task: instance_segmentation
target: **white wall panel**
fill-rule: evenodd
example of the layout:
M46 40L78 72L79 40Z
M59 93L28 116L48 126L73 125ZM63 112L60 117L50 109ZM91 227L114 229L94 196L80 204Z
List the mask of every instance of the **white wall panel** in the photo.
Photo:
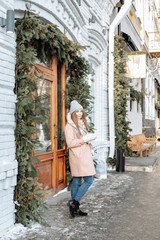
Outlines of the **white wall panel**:
M15 79L15 66L16 60L15 56L16 50L15 35L6 33L6 29L0 27L0 203L0 236L6 231L13 226L15 221L14 212L15 208L13 200L14 196L14 188L16 184L17 180L17 175L18 167L17 162L15 159L15 138L14 134L15 122L15 107L16 97L14 93ZM0 17L6 18L6 11L9 9L13 9L14 5L14 0L1 0L0 7Z

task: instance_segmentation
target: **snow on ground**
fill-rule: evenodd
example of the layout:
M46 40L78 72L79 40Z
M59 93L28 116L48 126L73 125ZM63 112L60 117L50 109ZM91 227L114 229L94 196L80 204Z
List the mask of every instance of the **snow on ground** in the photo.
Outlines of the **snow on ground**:
M118 193L117 192L120 186L123 186L122 189L126 187L131 184L132 180L132 177L127 174L113 174L109 173L106 175L108 175L107 179L96 179L90 189L91 193L92 191L95 192L100 191L101 193L101 187L102 189L104 184L107 180L106 191L107 191L106 196L113 196ZM46 234L45 231L44 226L41 225L37 223L31 223L30 229L29 227L25 227L21 224L15 224L13 228L11 229L0 238L0 240L11 240L26 239L24 238L31 234L35 235L36 233L42 235ZM66 188L55 195L54 195L52 199L55 199L61 197L62 197L63 200L63 197L67 191L67 188ZM55 229L53 228L55 227L57 231L57 226L52 226L51 228ZM68 231L67 228L64 228L63 231ZM95 194L93 194L93 198L95 199ZM90 194L89 193L90 199L92 196Z
M15 224L13 228L12 228L0 238L0 240L16 240L16 239L24 236L30 232L37 232L35 231L39 232L41 230L42 226L40 224L36 223L32 223L30 227L31 228L25 227L21 224ZM67 192L67 188L64 189L53 196L53 198L57 197L57 196L66 192Z
M15 224L14 227L4 234L0 239L3 240L16 240L18 238L23 236L30 231L39 232L42 226L41 225L37 223L33 223L30 228L26 227L25 227L21 224Z
M64 189L60 191L52 197L54 197L54 198L58 196L58 195L68 191L66 187L65 189Z

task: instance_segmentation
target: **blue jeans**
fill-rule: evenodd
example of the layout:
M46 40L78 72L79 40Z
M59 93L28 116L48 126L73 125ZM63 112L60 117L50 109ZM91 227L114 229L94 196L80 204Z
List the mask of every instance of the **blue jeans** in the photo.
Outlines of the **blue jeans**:
M74 177L73 178L71 189L71 194L72 200L75 200L79 202L79 204L81 199L87 191L90 186L92 185L93 181L93 176L87 176L85 177ZM81 184L82 178L83 178L84 182L83 180L82 186Z

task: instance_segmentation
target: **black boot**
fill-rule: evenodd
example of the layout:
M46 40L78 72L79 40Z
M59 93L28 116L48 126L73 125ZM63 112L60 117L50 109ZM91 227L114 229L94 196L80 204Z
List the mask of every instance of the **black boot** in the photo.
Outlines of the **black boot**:
M69 208L70 214L74 219L75 215L75 211L76 213L75 207L74 200L70 200L70 202L69 200L67 205Z
M82 216L86 216L89 215L85 212L82 212L79 208L80 203L78 202L79 201L73 200L73 204L75 205L75 215Z

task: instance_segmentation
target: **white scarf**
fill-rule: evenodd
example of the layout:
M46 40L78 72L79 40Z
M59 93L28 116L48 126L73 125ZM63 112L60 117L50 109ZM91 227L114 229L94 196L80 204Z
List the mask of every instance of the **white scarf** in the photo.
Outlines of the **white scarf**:
M72 125L75 130L77 137L80 138L80 135L76 126L74 122L72 121L70 111L67 115L67 122ZM87 130L84 123L82 122L84 124L81 125L80 123L79 128L82 135L83 136L87 134Z

